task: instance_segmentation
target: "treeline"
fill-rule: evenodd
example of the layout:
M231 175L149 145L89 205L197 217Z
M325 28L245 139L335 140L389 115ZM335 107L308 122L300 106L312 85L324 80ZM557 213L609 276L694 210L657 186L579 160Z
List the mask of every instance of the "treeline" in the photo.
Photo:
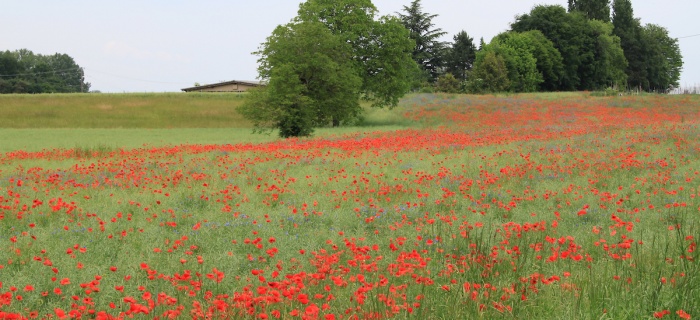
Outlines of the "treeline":
M671 38L664 27L653 24L642 25L639 19L634 17L631 0L613 0L612 7L609 0L568 0L568 9L558 5L537 5L529 13L517 16L509 31L499 34L487 44L481 39L478 49L469 35L463 31L454 36L452 44L438 40L446 33L433 25L432 19L437 16L423 12L419 0L415 0L398 15L416 43L413 57L421 70L414 84L414 89L476 93L593 90L611 89L618 90L637 90L653 92L667 92L678 86L683 62L677 39Z
M395 16L377 16L377 9L370 0L307 0L300 5L297 16L288 23L277 27L255 54L259 55L258 78L268 84L251 91L237 111L254 124L255 131L266 132L277 129L281 137L308 136L318 127L343 125L360 122L364 110L359 101L367 101L374 107L396 107L401 97L411 90L478 93L591 90L637 88L643 90L665 91L678 83L682 62L677 40L670 38L663 26L643 25L633 15L630 0L614 0L612 15L609 0L570 0L568 10L561 6L536 6L529 13L517 17L508 32L497 35L488 44L481 40L477 49L472 38L464 31L455 34L453 43L439 41L446 33L431 22L437 15L423 12L420 0L414 0Z
M85 81L83 68L76 64L73 58L66 54L43 55L34 53L26 49L0 52L0 93L56 93L89 92L90 84Z

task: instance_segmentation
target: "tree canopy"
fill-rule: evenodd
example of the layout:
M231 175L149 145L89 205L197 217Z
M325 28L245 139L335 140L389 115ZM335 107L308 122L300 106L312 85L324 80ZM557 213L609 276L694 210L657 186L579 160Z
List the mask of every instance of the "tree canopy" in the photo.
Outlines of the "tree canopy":
M21 49L14 51L0 51L0 93L54 93L89 92L90 83L85 82L83 69L67 54L40 55L26 49Z
M580 12L589 19L593 19L598 20L605 22L611 22L610 0L568 0L568 8L569 12L577 11Z
M424 12L420 0L413 0L394 16L377 17L377 10L370 0L308 0L300 4L297 16L287 24L279 26L259 49L259 78L269 85L250 94L250 98L241 108L241 112L255 123L256 130L280 129L281 136L310 135L315 127L346 124L358 120L362 111L360 100L369 101L373 107L395 107L399 98L412 89L428 85L427 89L448 92L482 92L509 91L514 92L596 90L608 88L632 87L662 92L677 85L683 63L677 40L669 37L666 29L656 25L643 26L634 16L630 0L611 0L592 0L568 0L568 8L558 5L537 5L530 12L517 16L509 31L499 34L487 44L481 37L478 50L466 30L455 34L452 43L439 40L447 34L432 22L437 15ZM0 68L14 70L18 68L15 62L0 58Z
M475 93L491 93L508 91L511 85L508 76L508 71L504 59L492 50L482 50L477 55L473 72L468 81L467 86L469 91Z
M560 86L560 82L564 72L563 58L552 42L548 39L538 30L530 30L521 34L525 39L525 43L529 44L528 49L535 59L537 69L542 76L542 81L540 84L540 90L547 91L554 91Z
M467 77L473 66L476 56L477 49L474 43L474 39L468 35L467 31L461 31L453 37L454 42L451 46L450 50L446 53L445 65L447 72L451 73L456 79L463 82L467 80Z
M625 82L624 71L627 63L623 56L619 38L612 33L612 26L608 23L598 20L589 20L579 11L567 12L563 7L556 5L541 5L534 7L530 13L519 16L511 26L513 31L522 32L538 30L548 39L561 54L564 70L559 79L559 87L554 87L551 82L546 82L549 90L596 90L611 86L621 85Z
M439 28L435 28L435 24L431 21L438 15L424 12L420 0L413 0L409 6L404 6L402 10L406 13L397 13L405 28L410 31L410 38L415 41L415 46L413 50L412 56L414 60L420 67L428 81L433 82L437 79L441 72L445 57L447 45L438 39L447 34Z
M677 87L683 63L681 53L676 40L670 37L667 30L661 26L650 24L643 26L638 18L635 18L631 0L613 0L613 31L620 39L624 55L629 62L626 72L628 79L628 87L648 91L664 92L672 86Z
M537 69L536 60L533 54L534 48L528 37L523 34L514 32L508 32L497 35L482 51L489 51L493 50L498 55L503 58L508 72L508 76L510 84L509 91L516 92L533 92L537 90L540 83L543 81L541 73Z
M629 86L639 88L648 86L647 78L645 55L642 41L641 24L639 20L634 18L633 8L630 0L614 0L613 5L613 18L614 34L620 38L623 51L628 63L626 70Z
M371 102L374 107L395 107L398 101L410 88L411 77L418 68L410 56L415 43L409 38L408 32L396 18L386 17L375 19L376 9L369 0L308 0L300 5L298 16L289 23L278 27L256 53L260 56L258 72L259 78L268 83L266 87L253 91L240 110L245 117L253 121L257 131L265 131L278 128L280 136L285 137L310 135L315 127L352 122L361 112L359 101L363 99Z
M642 40L645 46L647 59L646 73L648 78L648 87L644 90L659 92L665 92L670 89L679 85L680 74L683 64L681 52L678 44L678 40L670 37L667 30L663 27L653 24L647 24L642 29Z

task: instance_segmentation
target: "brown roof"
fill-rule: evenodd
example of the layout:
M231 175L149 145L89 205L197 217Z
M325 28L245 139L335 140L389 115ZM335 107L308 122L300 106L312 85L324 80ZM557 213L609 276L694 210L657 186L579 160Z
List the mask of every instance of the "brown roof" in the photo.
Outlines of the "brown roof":
M235 80L231 81L223 82L211 84L192 87L180 89L183 91L190 91L206 89L221 86L233 84L241 84L253 86L258 86L265 85L265 83L260 81L248 81Z

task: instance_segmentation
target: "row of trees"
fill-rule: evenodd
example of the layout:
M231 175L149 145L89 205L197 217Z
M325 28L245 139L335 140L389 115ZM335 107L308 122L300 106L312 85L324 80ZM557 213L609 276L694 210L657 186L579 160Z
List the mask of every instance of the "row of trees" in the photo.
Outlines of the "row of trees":
M570 0L568 9L561 6L536 6L529 13L517 17L511 25L511 30L497 35L487 44L481 39L478 50L473 39L464 30L453 37L453 44L439 40L447 34L431 22L437 15L423 12L420 0L414 0L395 16L376 17L377 10L370 0L308 0L300 5L297 17L287 24L278 26L256 52L259 57L259 78L268 83L267 87L252 92L239 111L254 123L256 130L265 131L278 128L282 137L311 135L314 127L331 125L336 126L355 121L361 113L360 100L369 101L375 107L394 107L405 93L427 86L441 91L482 93L509 91L514 92L596 90L611 87L633 87L645 90L664 90L678 83L682 62L677 40L669 37L666 29L656 25L642 25L633 15L630 0L614 0L612 16L608 0Z
M642 25L639 19L635 18L630 0L613 0L611 11L610 0L569 0L568 9L557 5L540 5L533 8L530 13L518 16L511 26L511 30L498 35L485 45L482 38L478 51L471 37L464 31L455 35L453 43L442 42L438 39L446 34L440 29L435 27L431 20L437 16L423 12L419 0L415 0L398 15L416 43L413 57L422 70L416 82L433 86L439 91L476 93L505 91L520 92L543 91L598 90L610 87L635 89L647 91L663 92L678 85L682 63L682 56L676 39L671 38L664 27L652 24Z
M34 53L26 49L0 52L0 93L55 93L88 92L91 84L85 81L83 69L75 63L74 59L66 54L43 55Z

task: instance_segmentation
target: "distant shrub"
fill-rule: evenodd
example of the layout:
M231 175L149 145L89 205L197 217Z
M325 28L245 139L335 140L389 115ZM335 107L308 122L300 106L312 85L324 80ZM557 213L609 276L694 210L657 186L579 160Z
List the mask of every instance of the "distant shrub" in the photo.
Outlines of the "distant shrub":
M461 88L460 81L456 78L450 73L447 73L439 77L435 85L435 92L454 93L459 93Z

